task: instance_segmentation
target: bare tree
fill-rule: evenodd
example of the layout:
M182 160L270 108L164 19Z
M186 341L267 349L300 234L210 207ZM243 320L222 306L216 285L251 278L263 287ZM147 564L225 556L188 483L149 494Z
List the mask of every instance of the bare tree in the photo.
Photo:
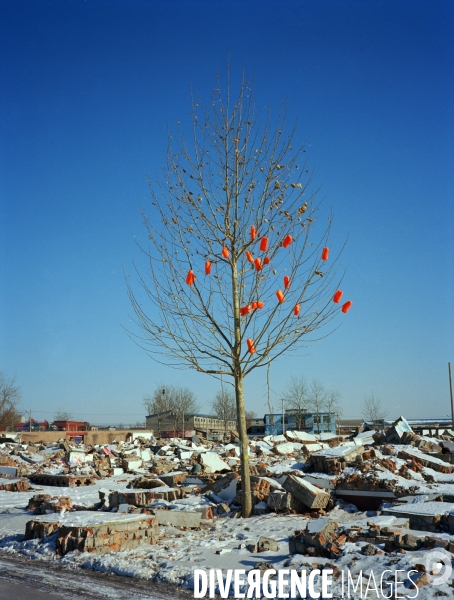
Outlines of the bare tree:
M16 377L7 378L0 370L0 430L4 430L11 427L20 420L20 414L17 408L17 406L20 400L20 389L16 384Z
M325 401L325 407L330 417L334 416L336 424L337 424L339 420L342 413L342 409L340 403L340 393L335 390L328 390Z
M54 421L64 421L69 420L72 418L72 414L66 411L62 410L57 410L54 415Z
M295 413L296 424L298 429L302 429L304 426L304 412L308 409L309 403L309 387L304 376L292 376L286 390L283 395L286 406L294 411Z
M382 421L386 418L387 413L379 399L375 397L372 392L369 397L365 397L362 406L362 414L365 420L370 423L378 426L382 426Z
M236 419L237 415L235 396L233 392L222 388L216 395L211 404L213 412L216 417L224 422L224 433L227 434L228 422Z
M247 411L245 412L246 426L247 430L252 424L252 421L256 419L258 417L257 416L256 412L251 410L252 411Z
M309 399L310 407L314 415L314 425L317 425L317 433L320 433L321 429L320 427L321 413L326 410L326 402L329 394L326 388L319 380L313 379L310 384Z
M160 433L160 421L162 413L170 412L173 422L173 429L176 431L182 428L184 424L184 415L196 412L199 408L195 395L187 388L170 385L159 384L151 396L145 396L143 403L149 414L156 414L158 418L158 433Z
M295 127L285 134L285 110L273 123L271 115L257 116L250 86L244 79L234 100L229 84L225 93L217 86L212 96L210 110L193 100L191 133L187 136L181 128L176 136L170 135L164 180L154 186L150 184L152 203L151 212L141 211L150 243L140 248L146 257L146 268L135 267L141 286L134 292L126 277L129 296L142 332L134 338L157 361L170 366L192 368L215 377L232 377L235 391L240 448L243 516L249 516L252 509L243 381L254 369L267 366L281 355L322 337L319 330L341 311L332 301L338 283L334 279L335 260L322 260L322 248L326 247L331 225L331 216L321 212L306 164L304 144L295 147Z

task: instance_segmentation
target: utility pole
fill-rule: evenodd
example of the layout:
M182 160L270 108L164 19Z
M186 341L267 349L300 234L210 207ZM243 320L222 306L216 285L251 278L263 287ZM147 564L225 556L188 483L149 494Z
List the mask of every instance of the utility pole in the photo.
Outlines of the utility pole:
M282 399L282 433L284 436L285 430L285 416L284 403L285 399L283 397Z
M448 364L449 380L450 390L451 408L452 420L451 429L454 429L454 401L453 394L452 379L451 368L451 364L449 361Z

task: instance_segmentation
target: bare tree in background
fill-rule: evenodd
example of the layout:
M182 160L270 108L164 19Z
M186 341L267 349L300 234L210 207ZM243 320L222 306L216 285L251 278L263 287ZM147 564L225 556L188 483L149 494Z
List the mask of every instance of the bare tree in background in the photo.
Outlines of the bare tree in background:
M317 433L320 433L321 429L320 427L321 413L325 412L326 406L326 402L329 394L327 390L323 384L316 379L312 379L309 390L309 401L311 410L314 414L314 424L317 424Z
M285 392L283 396L287 407L295 411L296 423L298 429L304 428L304 419L303 414L308 409L309 403L309 388L305 376L292 376Z
M247 430L252 424L252 421L256 419L258 417L257 416L256 412L251 410L252 411L247 411L245 412L246 426Z
M342 412L342 408L340 402L340 393L335 390L328 390L325 401L325 406L326 412L328 412L330 416L330 421L333 414L334 415L336 424L336 433L338 428L337 426Z
M332 217L322 214L305 160L306 147L295 142L295 127L285 134L285 113L281 113L273 126L271 116L257 114L250 85L243 79L238 95L233 99L229 82L225 93L218 87L214 90L209 110L193 99L191 132L170 135L164 179L155 187L151 185L152 207L150 214L141 212L148 231L149 245L140 247L146 257L146 268L135 267L141 286L134 292L127 277L128 292L142 333L135 338L158 362L179 368L186 367L218 378L232 377L235 392L241 460L242 514L249 517L252 507L243 381L254 369L267 366L281 355L322 337L320 330L341 311L332 301L338 282L334 280L334 260L322 261L322 248L327 245Z
M213 412L216 417L224 422L224 434L227 434L228 421L236 420L237 414L235 396L234 392L222 388L216 395L211 404Z
M193 392L187 388L176 386L159 384L155 389L151 396L146 396L143 400L144 406L150 415L155 413L158 417L158 425L159 423L160 415L166 412L171 412L173 420L173 428L175 431L179 430L183 427L185 414L197 412L199 408L196 398Z
M5 430L12 427L15 423L19 421L21 416L17 408L20 398L20 388L17 386L15 377L7 378L4 373L0 371L0 430Z
M383 421L386 417L387 413L379 399L375 397L373 393L369 397L365 397L362 406L362 414L366 422L376 425L381 426Z
M57 410L54 415L54 421L64 421L72 419L72 414L66 411L62 410Z

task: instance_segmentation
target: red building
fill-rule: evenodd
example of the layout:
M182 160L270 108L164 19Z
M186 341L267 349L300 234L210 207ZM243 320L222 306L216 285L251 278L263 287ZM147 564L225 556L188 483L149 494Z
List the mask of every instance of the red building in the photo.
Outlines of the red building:
M59 431L66 432L67 437L73 438L78 437L83 437L83 432L89 431L90 427L89 422L84 422L68 420L62 421L54 421L52 425L52 429Z
M19 422L14 425L15 429L19 432L42 431L47 431L49 428L49 424L47 420L43 421L44 422L39 422L31 418L31 424L30 420L23 422Z

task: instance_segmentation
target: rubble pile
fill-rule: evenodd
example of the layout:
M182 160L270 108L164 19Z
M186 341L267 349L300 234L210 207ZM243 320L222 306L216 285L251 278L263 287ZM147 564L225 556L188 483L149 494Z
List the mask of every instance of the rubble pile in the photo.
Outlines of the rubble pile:
M366 430L353 437L328 434L313 435L299 431L249 440L249 455L253 515L301 517L300 527L289 538L289 554L302 554L335 560L343 555L345 543L359 544L359 551L368 556L378 552L402 552L437 547L453 552L454 544L442 535L454 535L454 446L452 437L430 438L416 435L402 416L385 432ZM240 518L242 501L240 469L240 448L236 432L231 432L229 443L211 442L198 438L193 440L137 438L132 441L90 446L62 440L58 443L22 444L19 440L0 443L0 490L26 492L30 487L35 493L22 504L32 517L25 530L25 540L45 537L57 533L57 552L62 555L74 550L105 553L132 548L141 543L155 544L160 530L170 527L185 531L210 527L215 519ZM70 489L94 488L100 500L89 505L75 501ZM274 551L274 540L262 536L244 544L252 553ZM339 522L338 508L347 506L352 523ZM371 517L365 524L363 510ZM60 495L52 487L63 488Z

